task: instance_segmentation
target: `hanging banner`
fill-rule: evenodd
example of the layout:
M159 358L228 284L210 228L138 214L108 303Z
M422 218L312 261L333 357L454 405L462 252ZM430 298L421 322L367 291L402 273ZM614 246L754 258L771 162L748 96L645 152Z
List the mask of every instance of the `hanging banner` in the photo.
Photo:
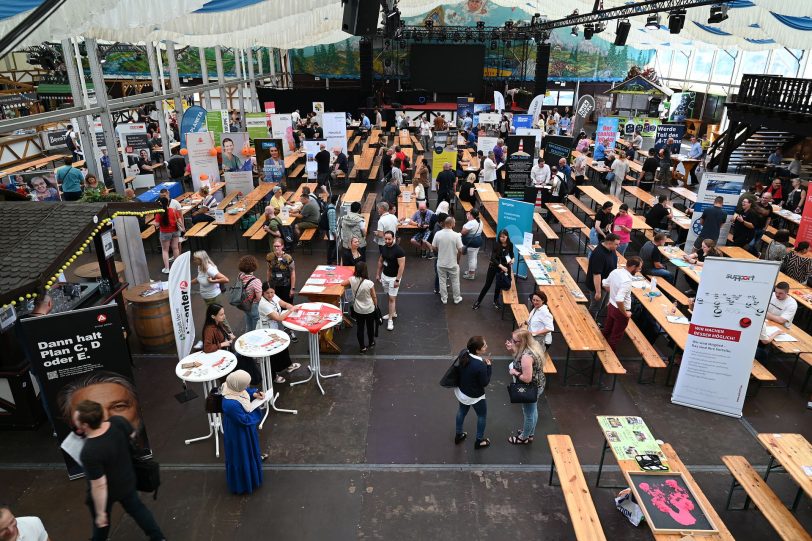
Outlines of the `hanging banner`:
M505 101L504 97L502 93L498 91L494 91L494 109L498 112L502 113L505 109Z
M320 126L324 126L323 121L323 115L325 108L324 102L312 102L312 110L316 115L316 121Z
M192 106L185 110L181 119L180 130L181 148L185 148L186 134L191 133L203 132L207 130L207 111L201 107L197 106ZM227 126L223 132L228 130Z
M204 133L190 133L186 135L186 147L188 151L187 157L190 167L190 171L193 187L195 191L199 190L201 186L210 186L215 183L220 182L220 171L216 152L212 134L203 132Z
M296 151L296 147L293 135L293 126L291 114L271 114L271 137L283 141L283 156L288 156Z
M305 168L308 180L316 180L318 167L314 157L320 150L320 144L325 143L325 140L305 140L303 143L306 155Z
M136 431L136 442L146 456L151 454L132 373L130 352L123 331L117 303L107 305L68 311L44 316L24 318L20 322L29 345L31 369L37 377L58 441L75 450L69 454L63 450L63 455L70 479L79 477L84 473L77 459L84 441L72 432L72 416L77 405L84 400L91 400L102 404L106 418L113 414L126 418Z
M657 133L657 129L660 124L660 119L658 118L640 116L634 117L629 117L619 116L619 130L621 134L631 137L638 131L643 138L655 138Z
M337 147L341 149L342 153L347 154L347 136L346 113L342 112L332 112L328 113L324 112L322 116L323 120L323 132L326 143L327 150L332 153L333 149Z
M524 237L527 232L532 234L533 222L533 216L535 207L533 204L506 198L500 198L498 205L497 231L507 230L510 238L514 246L514 251L512 264L514 272L519 275L519 265L523 258L519 257L517 247L524 244Z
M497 137L480 136L477 140L477 150L482 152L487 159L487 154L493 150L497 143L498 139Z
M696 99L696 92L677 92L672 95L669 103L668 118L668 122L682 122L689 118L693 117Z
M168 293L172 322L175 335L176 346L179 360L184 358L190 354L195 337L195 330L191 305L191 282L190 265L191 251L184 251L171 266L168 279Z
M542 109L544 97L543 95L536 95L533 99L528 108L528 114L534 119L534 123L538 119Z
M255 139L255 144L257 163L257 171L260 172L260 180L266 182L282 182L285 174L285 164L281 149L282 147L282 141L278 139Z
M265 113L247 112L245 114L246 126L246 130L252 142L260 138L267 138L269 135L269 129L267 125L266 115Z
M808 191L806 197L806 202L804 206L796 238L796 243L802 241L812 242L812 191Z
M615 147L615 142L618 136L619 124L619 119L616 117L600 117L597 122L596 141L600 141L607 149L611 149Z
M432 152L432 165L431 163L432 180L436 180L438 175L443 169L443 164L447 162L451 164L452 171L456 170L457 154L456 149L447 149L440 152L436 151Z
M512 124L516 130L521 129L533 129L533 116L528 114L516 114L513 115Z
M530 185L530 175L533 164L533 155L526 151L534 149L534 138L527 136L508 136L505 142L507 149L507 156L505 166L505 177L504 196L508 198L519 200L524 200L525 187Z
M146 132L147 126L143 123L123 123L116 126L116 131L119 138L119 144L124 154L122 162L126 165L127 176L134 176L132 188L147 188L155 185L154 174L142 166L152 166L149 143Z
M569 164L570 153L573 143L573 137L561 136L548 135L543 139L544 155L544 162L551 167L558 166L560 159L565 158Z
M669 138L673 139L674 144L671 150L672 154L678 154L680 151L680 146L686 132L686 126L683 124L661 124L657 127L654 146L656 150L666 146Z
M754 355L781 262L709 257L705 261L689 327L687 340L672 397L673 403L734 417L740 417L753 364Z
M700 219L704 210L713 206L714 199L718 196L724 197L723 209L729 217L734 213L744 185L745 175L706 172L701 179L690 227L687 234L685 246L688 253L694 244L696 239L703 229ZM715 239L718 246L725 245L733 221L729 220L721 227L719 238Z
M575 109L575 116L573 122L572 134L577 135L582 130L587 118L588 118L595 109L595 101L593 97L589 95L585 95L580 98Z
M228 111L222 110L213 110L206 113L206 123L207 131L214 134L216 144L221 144L221 134L224 133L230 132Z
M251 157L249 135L245 132L228 132L223 134L219 134L221 138L219 145L221 146L221 153L222 168L224 172L244 171L251 172L253 167Z

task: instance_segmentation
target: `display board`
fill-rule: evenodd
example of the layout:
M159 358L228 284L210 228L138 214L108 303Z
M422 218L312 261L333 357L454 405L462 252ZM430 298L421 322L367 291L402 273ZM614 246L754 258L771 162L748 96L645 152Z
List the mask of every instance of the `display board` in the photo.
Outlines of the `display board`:
M543 139L544 155L544 162L551 167L557 166L562 157L569 163L570 154L573 143L573 138L568 136L560 136L548 135Z
M655 139L655 148L659 149L666 145L669 138L673 139L674 143L671 150L672 154L679 153L681 142L686 132L686 126L683 124L661 124L657 127Z
M713 206L714 199L718 196L723 197L723 209L730 217L734 212L744 185L745 175L706 172L701 179L690 227L687 234L685 246L689 252L702 230L700 220L705 209ZM717 245L721 246L726 244L732 221L728 221L721 227L719 236L716 240Z
M509 237L514 246L514 251L513 258L511 262L515 274L520 275L519 270L519 265L523 263L523 258L518 256L518 246L523 245L525 233L532 233L533 223L533 216L535 207L533 204L503 197L499 199L498 205L497 224L497 234L504 229L508 230Z
M438 175L443 169L443 165L446 161L451 164L452 171L456 170L457 152L455 148L450 149L446 149L441 152L437 152L436 148L431 154L432 158L431 166L432 180L436 180Z
M134 176L135 178L132 184L132 188L147 188L155 185L153 172L142 173L138 163L151 165L150 149L146 133L147 127L145 123L122 123L115 126L119 139L119 143L124 155L123 161L126 165L127 176Z
M291 114L270 114L271 124L270 129L272 138L280 140L283 142L282 150L283 156L288 156L296 151L296 146L293 134L293 123Z
M305 152L305 168L308 180L316 180L318 176L317 172L318 168L317 164L315 160L315 156L320 150L320 144L325 143L325 140L304 140L303 145Z
M323 132L326 143L327 150L332 153L334 148L340 148L342 152L346 155L348 154L347 141L346 113L342 112L326 112L322 114L323 120Z
M191 176L193 187L195 191L199 190L201 186L205 185L210 186L214 183L220 182L220 170L214 145L213 134L204 132L187 134L186 147L188 151L187 157L189 162Z
M670 473L628 472L627 476L636 500L644 514L649 527L654 534L666 534L671 533L688 536L693 533L704 534L716 532L716 528L708 516L704 507L691 490L682 474L678 472Z
M529 186L530 182L530 175L533 164L533 155L528 150L532 151L535 147L535 139L528 136L508 136L506 140L507 151L507 155L505 163L505 175L504 196L511 199L524 200L525 187Z
M285 174L285 166L281 151L282 141L278 139L257 139L254 141L255 145L257 164L257 170L260 174L260 180L267 182L281 182Z
M611 149L615 147L615 142L617 138L619 130L619 119L616 117L600 117L598 120L596 134L596 140L602 142L607 149Z
M660 460L662 464L667 466L666 458L660 446L641 417L633 416L598 416L597 419L607 443L611 448L615 456L620 460L635 460L636 455L656 455Z
M619 116L619 130L622 135L633 136L638 130L643 138L654 139L657 133L657 129L660 124L660 119L652 117L638 116L633 117Z
M217 145L221 145L221 134L230 132L228 111L224 110L211 110L206 112L206 123L207 131L214 134L214 139Z
M482 87L482 78L484 67L485 49L484 45L460 45L412 44L410 48L410 69L411 85L413 89L429 89L435 92L459 92L466 93Z
M812 190L807 190L806 199L796 237L796 242L805 241L812 242Z
M247 131L252 142L257 139L269 137L269 130L267 123L266 112L255 113L250 112L245 114L246 131Z
M242 171L251 172L253 166L250 151L250 141L247 132L229 132L220 134L212 134L215 138L220 136L221 157L222 169L226 172Z

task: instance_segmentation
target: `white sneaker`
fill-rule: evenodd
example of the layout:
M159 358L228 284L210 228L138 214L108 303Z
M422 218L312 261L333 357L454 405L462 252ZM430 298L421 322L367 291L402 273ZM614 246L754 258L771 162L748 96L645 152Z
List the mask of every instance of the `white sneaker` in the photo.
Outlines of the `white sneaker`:
M443 299L441 298L442 305L443 303L444 305L447 304L447 299Z
M383 315L382 318L384 320L389 320L389 314L385 314L387 315ZM398 314L396 313L394 313L392 317L394 319L398 317Z
M453 300L454 304L459 304L464 299L461 297L458 298Z
M170 256L168 259L168 262L171 263L175 260L175 257L174 256Z
M202 349L203 345L203 341L199 339L198 343L197 341L193 347L193 349Z
M169 272L170 272L168 268L164 268L160 271L164 274L169 274Z
M393 321L390 318L387 322L387 330L392 331L393 331L394 327Z

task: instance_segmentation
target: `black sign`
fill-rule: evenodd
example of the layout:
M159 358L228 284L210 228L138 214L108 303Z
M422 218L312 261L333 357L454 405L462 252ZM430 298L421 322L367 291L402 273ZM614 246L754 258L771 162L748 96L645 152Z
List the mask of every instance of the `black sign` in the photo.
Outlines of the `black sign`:
M46 148L66 147L67 130L49 130L44 132L46 139Z
M672 138L674 142L671 149L671 154L678 154L680 151L681 142L686 132L686 126L683 124L662 124L657 127L657 130L655 140L655 149L658 150L666 145L669 138Z
M533 154L535 151L535 135L525 135L523 136L508 136L505 141L507 149L507 154L505 166L506 170L506 178L504 190L505 197L520 200L524 200L525 189L530 183L530 175L533 164Z
M32 372L37 376L59 443L72 433L72 414L77 404L83 400L92 400L101 404L105 411L105 416L119 415L127 419L137 431L137 444L148 451L149 446L132 375L130 354L123 332L117 305L113 303L108 305L74 310L57 314L23 319L21 323L28 339ZM82 468L68 454L63 452L69 475L72 479L82 474Z
M558 166L560 159L563 158L569 163L570 152L573 144L573 138L568 136L560 136L548 135L543 139L544 157L545 163L551 167Z

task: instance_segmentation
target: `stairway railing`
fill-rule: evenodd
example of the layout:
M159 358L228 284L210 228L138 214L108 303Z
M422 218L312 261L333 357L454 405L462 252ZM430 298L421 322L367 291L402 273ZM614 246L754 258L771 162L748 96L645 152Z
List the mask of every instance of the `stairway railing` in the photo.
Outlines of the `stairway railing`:
M773 109L783 110L806 114L812 114L812 79L788 78L772 75L744 75L735 102L739 104L748 104Z

